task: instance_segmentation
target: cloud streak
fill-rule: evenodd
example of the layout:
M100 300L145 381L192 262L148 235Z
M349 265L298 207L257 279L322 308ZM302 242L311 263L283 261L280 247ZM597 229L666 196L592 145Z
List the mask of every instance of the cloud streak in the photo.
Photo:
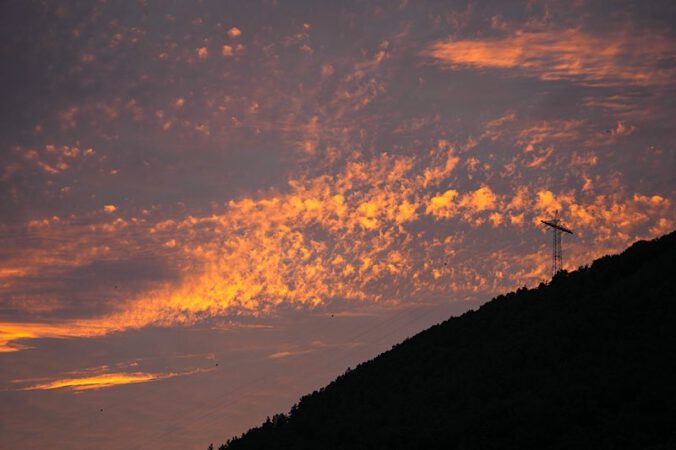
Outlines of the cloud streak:
M504 36L472 39L452 39L436 41L423 51L423 55L431 58L444 68L455 70L463 69L476 70L512 70L516 73L545 80L566 80L595 86L626 85L648 86L653 85L667 85L674 82L675 71L673 67L663 67L663 62L674 59L674 40L667 35L629 31L597 35L575 28L560 28L551 27L543 29L520 29Z
M20 388L14 389L20 391L48 390L63 389L79 392L82 391L106 389L124 385L158 381L183 376L191 375L211 370L212 369L196 369L191 371L181 372L156 373L140 372L119 372L103 373L94 375L68 378L57 379ZM16 380L15 383L21 383L21 380Z

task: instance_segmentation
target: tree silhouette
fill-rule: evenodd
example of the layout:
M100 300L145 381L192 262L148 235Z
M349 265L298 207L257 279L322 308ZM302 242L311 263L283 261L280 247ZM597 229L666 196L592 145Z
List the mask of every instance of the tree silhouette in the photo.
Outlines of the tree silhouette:
M607 256L573 272L560 271L549 283L499 296L479 308L432 327L408 339L370 361L344 373L326 387L305 396L286 414L276 414L262 425L224 443L218 450L261 449L386 449L438 448L471 449L675 449L676 437L676 303L673 270L676 265L676 232L653 241L636 243L621 255Z

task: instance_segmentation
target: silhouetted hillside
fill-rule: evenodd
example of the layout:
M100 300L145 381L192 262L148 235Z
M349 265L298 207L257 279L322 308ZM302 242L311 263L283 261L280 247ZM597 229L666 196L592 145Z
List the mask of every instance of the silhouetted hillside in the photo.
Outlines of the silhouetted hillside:
M402 342L387 352L341 376L326 387L302 398L288 415L280 415L224 445L220 449L420 449L437 448L464 449L676 449L676 299L674 293L676 232L650 242L638 242L620 255L604 257L573 273L560 272L548 285L499 296L478 309L450 319Z

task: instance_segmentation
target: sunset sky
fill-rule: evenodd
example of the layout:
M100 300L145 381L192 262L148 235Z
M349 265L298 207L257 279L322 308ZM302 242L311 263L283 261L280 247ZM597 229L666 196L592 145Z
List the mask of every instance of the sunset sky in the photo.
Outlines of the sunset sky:
M576 235L563 237L564 268L574 269L598 257L674 229L676 179L676 4L672 1L234 1L9 1L1 6L0 223L0 448L113 449L205 449L257 424L343 372L434 323L476 307L498 293L538 284L551 276L551 237L539 222L556 211Z

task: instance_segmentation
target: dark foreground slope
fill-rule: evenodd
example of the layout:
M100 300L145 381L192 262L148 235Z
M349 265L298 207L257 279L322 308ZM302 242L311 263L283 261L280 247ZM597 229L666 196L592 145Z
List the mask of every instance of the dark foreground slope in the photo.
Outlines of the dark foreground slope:
M651 242L638 242L620 255L601 258L590 267L570 273L561 272L549 284L495 298L476 311L450 319L419 334L340 377L325 388L302 398L288 415L281 415L221 447L229 449L418 449L435 448L464 449L676 449L676 299L674 293L676 232Z

